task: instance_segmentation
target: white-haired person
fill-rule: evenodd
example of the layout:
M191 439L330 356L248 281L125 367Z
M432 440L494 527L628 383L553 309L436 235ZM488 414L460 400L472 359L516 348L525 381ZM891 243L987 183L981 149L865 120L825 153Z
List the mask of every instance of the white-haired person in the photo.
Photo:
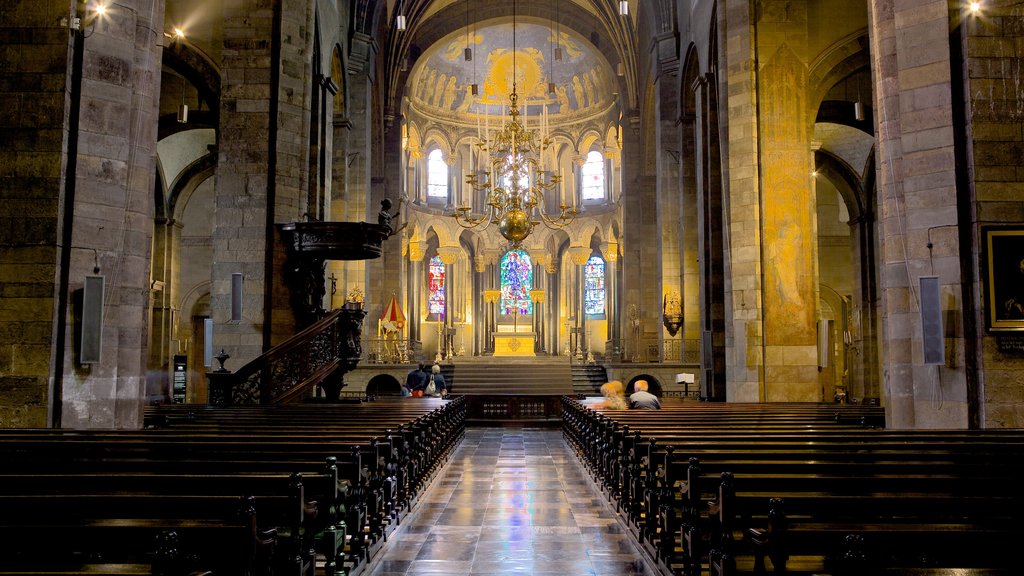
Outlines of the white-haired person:
M629 407L632 409L653 410L657 410L661 408L660 401L657 396L648 392L649 383L645 380L637 380L633 385L634 391L629 398Z
M425 396L444 397L447 395L447 386L439 365L435 364L431 367L431 374L430 374L427 382Z

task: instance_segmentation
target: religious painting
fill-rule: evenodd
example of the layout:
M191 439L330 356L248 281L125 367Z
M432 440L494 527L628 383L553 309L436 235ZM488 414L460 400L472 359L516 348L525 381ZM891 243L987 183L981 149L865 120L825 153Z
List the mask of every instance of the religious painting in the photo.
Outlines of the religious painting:
M502 315L523 314L532 314L532 302L529 297L529 292L532 288L533 278L532 263L528 254L522 250L510 250L502 258L500 262L501 297L500 311Z
M1024 228L992 228L983 228L986 270L985 301L987 326L992 331L1024 331Z

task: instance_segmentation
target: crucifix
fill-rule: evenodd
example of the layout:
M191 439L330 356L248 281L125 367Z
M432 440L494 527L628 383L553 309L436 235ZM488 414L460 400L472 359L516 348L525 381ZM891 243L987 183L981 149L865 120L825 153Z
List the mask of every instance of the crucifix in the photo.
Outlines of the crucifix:
M334 297L336 293L337 289L336 287L337 283L337 278L333 271L329 277L331 285L331 291L330 289L331 299L330 303L331 305L331 309L334 309Z

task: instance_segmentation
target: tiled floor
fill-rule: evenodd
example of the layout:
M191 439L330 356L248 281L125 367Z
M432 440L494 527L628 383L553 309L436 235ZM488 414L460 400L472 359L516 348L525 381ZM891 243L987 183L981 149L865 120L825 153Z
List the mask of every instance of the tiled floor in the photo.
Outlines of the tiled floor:
M432 483L368 569L371 576L420 575L498 576L502 575L565 576L654 576L630 535L622 530L613 512L563 440L559 430L501 429L470 429L448 465Z

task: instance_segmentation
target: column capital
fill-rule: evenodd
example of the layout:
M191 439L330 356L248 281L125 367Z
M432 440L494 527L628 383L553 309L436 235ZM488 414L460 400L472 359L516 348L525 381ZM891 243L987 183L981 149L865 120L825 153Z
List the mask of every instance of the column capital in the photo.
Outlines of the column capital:
M580 266L584 265L591 256L592 250L586 246L570 246L567 250L567 254L573 264Z
M600 248L603 258L609 263L616 263L619 256L619 249L620 245L619 242L609 241L601 244Z
M555 258L550 258L545 264L545 272L550 275L554 275L558 272L559 260Z
M437 252L444 264L449 265L453 264L461 258L464 253L461 246L454 245L450 246L442 246L438 247Z
M474 257L474 268L475 272L480 273L485 272L487 264L487 259L482 255L478 255Z
M426 241L410 240L408 246L408 252L409 260L416 262L420 261L424 258L426 251L427 245Z

